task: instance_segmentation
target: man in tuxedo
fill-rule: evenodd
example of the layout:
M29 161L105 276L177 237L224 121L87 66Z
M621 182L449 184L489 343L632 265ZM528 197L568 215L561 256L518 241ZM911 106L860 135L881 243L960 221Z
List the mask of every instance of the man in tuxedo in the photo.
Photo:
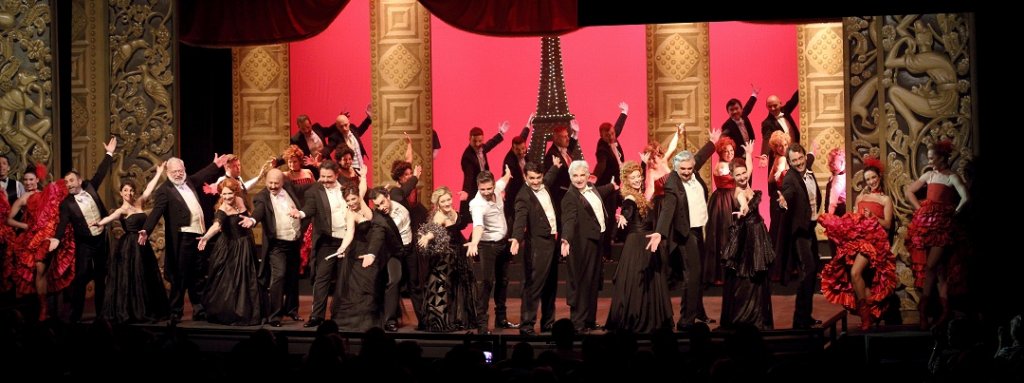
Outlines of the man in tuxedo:
M620 168L624 160L623 150L617 139L621 134L628 114L628 105L624 102L619 103L620 114L614 126L607 122L600 125L599 130L600 138L597 144L596 158L597 162L594 172L596 179L595 185L602 186L611 183L613 179L619 176ZM601 258L607 261L611 261L612 239L616 230L615 224L610 226L608 235L603 236L599 251ZM608 199L603 201L607 210L606 214L611 217L619 205L617 193L611 193Z
M373 313L377 318L369 318L375 326L380 326L380 318L390 315L396 322L399 315L398 310L398 283L401 278L401 264L400 260L396 263L391 262L392 258L401 256L400 252L405 248L404 240L396 223L391 217L379 209L374 209L372 214L371 225L368 235L366 254L359 257L363 259L362 267L367 268L372 262L377 264L376 284L373 291L377 308ZM390 303L386 295L389 288L392 294ZM397 324L393 322L390 331L397 331ZM383 191L378 191L378 199L384 196ZM410 247L412 238L410 232L408 236ZM393 270L396 275L392 278L390 274ZM399 205L390 206L394 209Z
M568 166L572 185L561 202L562 235L561 240L561 255L568 258L567 262L569 274L569 294L570 318L577 329L583 331L600 328L596 321L598 291L602 288L602 263L598 250L602 236L607 235L608 228L615 223L608 215L603 202L616 189L614 183L598 187L588 182L590 176L589 165L584 161L574 161Z
M464 176L463 180L462 191L470 198L476 195L477 191L476 177L483 170L490 170L487 155L490 151L503 141L504 135L510 127L508 121L504 121L499 125L498 134L495 135L485 143L482 129L478 127L472 128L470 132L469 143L461 158L461 167ZM469 202L468 198L460 202L460 212L468 212Z
M558 167L557 178L553 181L555 182L550 191L553 202L555 205L556 211L560 211L562 198L570 188L570 177L568 169L568 165L574 161L583 159L582 153L577 154L579 145L578 140L579 125L575 120L571 120L571 136L570 129L563 126L556 126L552 132L552 143L549 148L545 153L543 170L546 171L552 168L554 164L553 160L556 156L564 166Z
M792 143L787 150L787 159L790 169L784 177L777 198L779 205L783 210L783 237L781 241L785 244L781 248L792 252L801 265L793 319L793 328L805 329L821 323L812 317L813 296L815 291L817 268L816 240L815 227L822 200L815 176L810 169L809 163L813 163L813 156L806 153L805 149L798 143Z
M344 112L339 115L332 126L325 128L328 132L328 141L326 153L334 153L334 151L344 147L351 149L354 154L352 167L361 170L366 170L365 160L368 159L368 154L361 142L361 138L369 128L372 122L371 111L371 105L367 105L366 116L359 126L353 128L351 125L348 112Z
M307 115L300 115L296 120L298 128L298 132L290 137L290 144L298 146L307 156L324 155L332 153L327 150L327 138L331 132L329 129L323 127L318 124L314 126Z
M216 179L219 168L223 167L234 155L214 155L213 162L192 176L186 176L185 165L181 159L173 157L166 161L166 172L168 179L157 188L153 195L154 206L145 224L139 234L139 243L143 245L161 218L164 220L165 247L164 268L166 277L171 283L170 295L171 323L181 322L186 290L193 309L193 320L204 320L206 316L202 302L206 287L207 267L207 259L198 249L199 238L205 234L208 224L199 200L199 187Z
M19 181L10 177L10 163L8 158L4 155L0 155L0 189L6 192L9 205L13 204L19 197L25 193L24 185Z
M722 133L734 140L737 144L735 148L735 157L740 158L746 158L745 150L741 145L755 139L753 127L748 117L754 107L759 89L755 88L746 103L741 106L740 100L735 98L728 100L726 107L730 118L723 123L722 128Z
M709 158L714 149L713 141L717 141L717 134L713 132L712 141L707 142L696 156L685 150L673 157L673 171L669 175L665 185L665 193L658 218L655 232L650 235L648 250L656 252L661 241L667 241L664 250L670 265L674 269L671 274L677 278L681 274L684 281L680 313L681 317L675 326L680 330L685 330L697 322L714 323L706 314L703 303L702 258L704 242L703 227L708 221L707 194L707 187L698 174L699 170Z
M203 187L208 194L214 195L219 194L217 187L222 180L230 178L239 181L241 186L244 200L248 201L248 190L255 186L258 181L274 162L269 163L262 169L260 174L248 180L244 180L242 176L240 159L236 156L232 156L232 158L225 164L224 169L225 174L217 179L214 184L210 185L209 188Z
M267 315L270 326L281 327L281 317L287 315L297 322L303 319L298 315L300 250L302 236L301 221L288 215L298 210L300 205L297 193L290 182L285 182L283 173L275 168L266 173L265 188L254 196L252 217L243 222L243 226L251 227L260 222L263 222L263 242L259 275L263 285L268 287L270 308Z
M800 131L792 116L799 101L799 91L796 91L792 96L784 105L780 103L780 99L775 95L769 96L766 101L766 105L769 112L761 125L762 142L760 160L759 166L763 168L775 162L775 155L768 142L772 134L776 131L782 131L789 135L791 143L800 143Z
M331 284L336 272L338 256L331 256L342 246L346 231L355 229L346 227L350 221L346 217L347 207L341 185L337 180L338 164L332 160L323 160L320 165L320 180L306 191L304 204L301 210L291 214L292 218L312 218L312 237L313 257L310 261L311 278L313 282L313 295L312 310L309 320L302 326L307 327L317 327L324 321Z
M514 220L514 202L519 191L524 184L524 176L526 160L526 155L528 146L526 141L532 126L532 122L536 114L532 112L526 125L518 136L513 137L512 144L509 150L503 160L503 168L508 168L511 172L511 176L505 189L504 205L504 209L508 222L508 227L511 228Z
M404 277L409 288L411 301L418 323L425 323L425 316L423 312L423 291L422 284L418 277L420 273L419 266L413 257L413 231L410 211L400 204L393 201L389 196L389 192L383 187L375 187L368 192L368 197L373 203L374 209L384 215L392 221L401 241L400 245L390 255L385 266L387 274L387 282L384 294L383 318L385 331L394 332L398 330L398 321L401 316L400 285Z
M538 300L540 304L542 331L550 331L554 323L555 305L558 283L556 252L558 248L557 215L550 192L562 162L556 159L555 164L544 174L537 163L529 162L525 164L524 169L527 187L521 189L515 198L515 218L510 241L510 252L513 256L522 253L524 276L522 295L520 335L535 335L534 323L536 323Z
M109 243L107 232L104 227L91 224L99 222L105 215L107 211L97 191L109 172L113 154L117 144L116 137L110 139L104 147L106 154L91 179L83 179L75 169L65 173L64 179L69 192L67 197L61 201L59 209L59 221L55 232L61 238L68 225L72 226L76 245L75 252L75 274L71 286L71 311L69 319L73 324L81 320L85 300L86 286L90 280L94 280L94 302L97 315L101 314L104 301L105 281Z

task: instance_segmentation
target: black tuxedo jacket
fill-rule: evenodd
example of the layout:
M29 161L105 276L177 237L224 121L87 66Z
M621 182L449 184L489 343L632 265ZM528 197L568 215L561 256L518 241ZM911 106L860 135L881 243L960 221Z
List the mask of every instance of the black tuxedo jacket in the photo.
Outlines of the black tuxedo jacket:
M604 216L606 233L616 223L607 215L607 208L596 212L577 187L571 187L561 202L562 239L570 244L570 248L580 249L585 240L600 240L602 233L598 219L598 215ZM603 203L614 190L614 185L608 184L594 188ZM589 187L595 187L592 183Z
M323 127L319 124L313 124L311 134L315 134L320 138L324 145L324 150L322 154L326 156L332 153L330 149L328 139L331 129ZM290 144L296 145L307 155L311 154L309 147L303 134L299 131L290 137Z
M735 156L745 158L745 151L741 145L746 143L743 139L742 135L735 121L730 118L722 124L722 134L727 136L734 140L736 144L735 151ZM749 139L754 141L756 138L752 125L748 117L752 110L756 102L756 96L751 96L744 105L741 116Z
M599 139L597 144L596 157L597 163L593 173L597 176L596 185L604 185L610 183L612 177L618 178L620 170L619 161L624 161L624 154L620 143L616 140L615 146L618 151L618 160L616 160L616 156L611 145L603 140ZM623 129L627 114L620 114L614 126L615 136L619 137Z
M562 167L556 170L556 177L553 185L549 191L551 193L555 209L560 211L561 207L560 203L563 197L571 186L571 182L568 168L570 163L564 163L564 158ZM562 158L556 146L552 143L546 152L543 161L543 168L546 172L553 167L552 157L555 156ZM570 137L570 139L567 151L573 160L584 160L582 154L576 155L579 144L577 139Z
M401 250L403 243L397 226L392 218L377 210L373 210L373 214L371 220L371 228L368 235L368 244L366 254L373 254L376 261L386 262L388 258ZM378 264L382 269L386 267L384 263Z
M504 167L510 168L511 176L505 189L504 206L504 210L509 222L509 227L511 227L512 220L514 219L514 201L518 195L519 190L525 185L525 180L524 169L520 166L519 161L512 148L510 148L503 160L503 165L501 171L503 176ZM529 133L529 127L524 127L520 135L525 140Z
M333 154L339 147L347 147L347 144L340 130L334 126L334 124L330 124L323 128L327 133L328 141L325 145L326 153L331 154L331 158L337 160ZM367 116L358 126L351 125L350 130L356 137L357 144L362 157L369 158L368 152L365 149L365 147L361 141L362 137L369 128L372 122L371 116ZM350 148L354 150L355 148Z
M803 175L791 169L784 177L780 190L786 202L788 208L784 210L783 217L784 226L787 230L791 235L799 230L813 230L810 220L812 206L810 206L808 193L805 185L803 181ZM820 190L815 183L814 189L817 206L813 207L816 211L820 209L822 201Z
M306 191L304 204L301 210L305 215L307 219L311 219L312 229L312 246L316 246L321 236L331 236L332 227L331 206L324 186L318 182L314 182Z
M164 218L165 230L165 254L167 258L165 264L177 264L177 246L180 236L180 228L189 225L191 221L191 213L186 203L171 181L167 180L156 189L153 196L154 206L143 228L147 233L151 233L160 219ZM218 175L219 168L212 163L200 171L186 178L185 183L196 196L197 200L201 201L202 195L200 191L204 183L211 183L215 181ZM176 267L166 267L165 271L175 271ZM212 219L211 215L206 219L207 223Z
M665 194L662 200L661 212L658 216L656 231L665 239L676 238L671 234L675 234L681 239L686 239L690 233L689 201L681 179L677 171L673 169L666 180L664 190ZM708 141L694 157L695 163L693 176L702 187L705 202L708 196L708 189L699 172L714 150L714 144Z
M773 164L776 156L768 143L773 132L783 130L777 119L769 113L761 124L761 131L762 137L761 154L767 156L769 160L769 164ZM789 127L790 143L800 143L800 135L799 128L792 117L792 114L799 102L799 94L797 90L792 96L780 109Z
M482 148L484 154L483 158L485 162L481 165L478 160L476 153L468 144L461 158L461 166L464 176L462 190L468 194L467 201L475 197L477 190L477 182L476 178L481 171L486 170L490 170L487 155L487 153L503 141L503 135L499 133L494 136L485 143Z
M92 237L89 227L89 222L86 221L82 212L73 195L69 195L61 201L59 208L59 219L55 236L62 236L69 224L71 225L76 238L84 239ZM100 186L109 172L112 159L111 155L105 155L104 158L98 166L96 172L91 179L83 179L81 185L82 190L88 193L93 199L96 205L101 218L107 215L107 210L96 190Z
M524 185L517 194L514 203L515 215L511 237L517 240L522 247L528 238L532 242L534 238L547 237L551 234L551 227L541 204L535 193L528 185ZM550 196L558 170L553 167L545 174L544 183ZM552 207L556 212L556 223L559 219L556 206L552 196ZM543 251L554 251L554 247Z

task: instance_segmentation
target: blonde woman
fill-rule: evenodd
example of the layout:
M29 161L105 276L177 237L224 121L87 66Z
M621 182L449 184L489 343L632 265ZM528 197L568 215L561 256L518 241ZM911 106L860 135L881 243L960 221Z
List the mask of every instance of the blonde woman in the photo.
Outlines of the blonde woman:
M470 222L468 212L458 212L453 209L453 193L446 187L440 187L431 194L432 207L429 221L421 226L418 231L419 238L418 243L422 256L427 258L430 266L426 286L424 311L426 323L420 326L427 331L437 332L458 331L477 324L474 296L475 280L463 247L465 240L461 232Z

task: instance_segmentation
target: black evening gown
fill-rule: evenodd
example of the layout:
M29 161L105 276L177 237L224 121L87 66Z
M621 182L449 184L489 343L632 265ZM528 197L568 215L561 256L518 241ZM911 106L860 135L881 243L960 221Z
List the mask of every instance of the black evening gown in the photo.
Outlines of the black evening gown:
M464 239L461 233L466 217L460 215L459 222L447 227L431 222L422 225L418 234L434 233L434 237L427 248L422 253L430 265L427 279L424 303L425 323L423 327L426 331L437 332L456 331L476 326L475 280L463 247Z
M652 207L645 216L641 216L634 201L626 198L622 203L621 215L629 222L625 229L627 233L618 265L613 278L612 296L606 328L610 330L625 330L637 333L652 333L659 329L671 329L673 322L673 315L663 259L658 252L651 252L646 249L647 237L653 230L655 214Z
M220 224L222 230L215 243L209 257L208 289L205 295L207 320L212 323L231 325L260 325L262 318L260 288L258 284L257 265L257 256L251 230L238 225L243 215L228 215L219 209L214 216Z
M332 318L338 325L340 331L363 332L374 327L381 327L381 307L383 294L380 275L380 254L375 254L378 258L367 268L362 268L362 260L358 256L368 254L369 241L369 234L372 227L372 220L356 223L353 242L345 257L338 261L339 272L335 290L335 303Z
M774 250L770 236L758 209L761 198L761 191L754 191L754 195L749 204L750 213L735 221L730 229L730 239L723 251L722 260L725 272L721 318L721 325L727 328L735 324L744 323L753 325L760 329L773 329L773 323L769 270L775 258Z
M147 219L146 213L139 212L122 218L121 223L125 232L120 238L117 246L109 260L105 294L105 303L102 314L105 319L111 323L129 323L152 322L166 319L169 313L168 299L153 250L148 242L144 245L138 245L139 232Z

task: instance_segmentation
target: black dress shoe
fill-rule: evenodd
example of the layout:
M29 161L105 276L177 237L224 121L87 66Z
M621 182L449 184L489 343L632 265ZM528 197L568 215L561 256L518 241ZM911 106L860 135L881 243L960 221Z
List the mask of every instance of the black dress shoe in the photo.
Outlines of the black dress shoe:
M604 328L604 326L600 324L596 323L594 323L586 325L586 328L589 330L603 330Z
M175 325L181 322L182 320L180 315L171 315L169 320L169 324L174 325Z
M532 336L537 335L533 328L531 327L520 327L519 330L519 334L521 335Z
M316 327L323 323L323 319L319 318L311 318L310 320L303 324L303 327L307 328Z
M289 314L291 315L287 315L294 321L302 321L303 319L302 317L297 314Z
M204 312L200 312L193 315L192 318L193 321L206 321L207 319L207 314Z
M550 326L542 326L541 328L541 332L551 332L553 328Z
M385 331L390 332L397 332L398 330L396 323L386 323L384 327Z
M713 324L718 322L714 319L710 318L704 318L702 319L698 318L697 321L707 324Z
M496 321L495 326L495 328L511 329L515 329L519 328L519 324L511 322L507 320L503 320L499 321Z
M282 327L282 325L280 321L278 320L273 320L268 323L268 324L273 327Z

